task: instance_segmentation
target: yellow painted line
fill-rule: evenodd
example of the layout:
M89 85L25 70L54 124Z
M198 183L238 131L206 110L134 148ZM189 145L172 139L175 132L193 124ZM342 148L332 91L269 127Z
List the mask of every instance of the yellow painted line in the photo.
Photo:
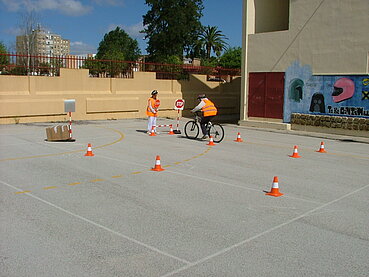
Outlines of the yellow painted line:
M14 193L16 194L20 194L29 193L32 191L27 190L25 191L20 191Z
M66 152L55 154L43 155L27 157L11 159L0 160L0 161L11 160L26 159L39 157L43 157L60 155L85 151L86 150L77 150L75 151ZM124 137L123 133L119 131L114 129L97 126L98 127L112 130L120 134L121 135L119 139L111 143L99 146L93 148L99 148L108 146L118 142L122 140ZM204 155L206 153L211 150L211 147L208 147L208 149L204 151L204 152L186 160L173 163L176 165L178 165L182 163L199 157ZM80 182L73 182L66 185L73 186L78 185L82 183ZM23 191L15 192L15 194L22 194L32 192L27 190L28 191ZM51 186L47 187L42 188L46 190L57 188L57 186ZM95 179L90 181L91 182L97 182L106 181L103 179ZM137 171L130 174L135 175L143 173L142 171ZM122 175L114 175L116 176L112 176L112 178L121 178L124 176ZM169 165L165 165L162 167L171 167L172 165L170 164Z
M36 158L48 157L62 155L76 153L86 151L86 149L81 149L83 150L77 150L59 153L50 154L38 155L22 157L14 158L0 159L0 162L7 161L16 160L20 160ZM119 142L123 140L124 136L125 135L121 132L117 130L110 128L99 126L95 126L95 127L107 129L111 130L119 134L120 135L119 139L116 140L110 143L99 146L93 147L94 149L96 148L100 148L112 145Z
M184 160L184 162L190 161L191 159L192 158Z
M46 190L58 188L55 186L48 186L50 187L45 187L42 189Z
M141 172L143 171L138 171L136 172L132 172L131 174L135 175L143 173Z
M82 183L79 182L76 182L68 184L70 186L74 186Z
M95 179L93 180L89 181L91 182L100 182L105 180L103 179Z
M119 139L110 143L95 147L93 148L101 148L105 147L110 146L123 140L124 138L124 134L118 130L111 128L100 126L95 126L95 127L107 129L115 132L119 134L120 135Z

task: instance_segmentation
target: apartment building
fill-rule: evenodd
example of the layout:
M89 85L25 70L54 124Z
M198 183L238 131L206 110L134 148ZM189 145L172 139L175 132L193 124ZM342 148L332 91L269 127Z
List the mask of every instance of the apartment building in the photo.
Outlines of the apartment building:
M32 33L28 35L16 36L16 46L18 54L29 54L41 56L65 56L69 55L70 51L70 41L66 39L63 39L60 35L52 33L43 29L38 25L36 29L32 31Z
M318 116L331 116L358 117L369 118L369 38L368 34L369 20L369 0L362 0L243 0L243 73L241 99L241 111L240 122L255 121L285 124L291 122L291 115L295 113Z

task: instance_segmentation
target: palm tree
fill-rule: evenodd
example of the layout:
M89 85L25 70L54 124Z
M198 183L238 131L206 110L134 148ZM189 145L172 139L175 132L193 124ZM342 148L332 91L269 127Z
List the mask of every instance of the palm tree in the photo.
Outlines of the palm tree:
M227 39L218 28L219 27L213 26L209 26L209 25L205 27L202 27L202 31L199 36L199 40L202 46L205 48L206 58L210 59L211 51L213 50L218 57L220 56L221 52L227 48L227 43L224 41Z

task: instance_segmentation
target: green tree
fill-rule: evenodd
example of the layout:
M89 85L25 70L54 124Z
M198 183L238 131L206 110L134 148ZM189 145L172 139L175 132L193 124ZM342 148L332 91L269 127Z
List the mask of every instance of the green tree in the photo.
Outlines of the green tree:
M226 50L224 54L220 57L219 61L219 65L224 68L230 68L239 69L241 68L241 64L242 48L240 47L234 47Z
M208 67L215 67L219 65L219 59L215 57L210 57L209 59L205 58L201 59L201 66Z
M177 56L182 60L184 51L185 52L189 53L198 36L198 33L201 28L200 19L202 15L203 5L202 0L146 0L146 4L149 8L148 12L143 17L143 23L145 27L142 32L145 33L145 39L148 39L148 46L146 50L149 54L149 60L159 62L165 61L169 56Z
M2 72L2 68L7 65L9 64L9 57L5 55L1 55L2 54L6 54L8 53L7 49L4 44L4 43L0 41L0 72L1 70Z
M99 77L98 76L100 72L100 63L93 58L92 57L88 57L84 62L82 68L89 69L89 74L95 77Z
M205 55L207 59L210 59L211 53L212 50L216 55L218 57L220 56L222 51L226 49L227 45L228 44L224 41L227 39L218 28L219 27L213 26L205 26L207 27L202 27L201 33L199 35L198 39L200 43L205 50Z
M105 34L103 40L99 44L99 45L96 57L98 59L121 60L132 61L136 61L140 54L140 49L139 49L137 40L133 39L123 30L119 26L115 30L108 32L110 33Z
M118 27L116 29L104 35L103 40L99 44L96 59L110 60L112 61L101 63L101 72L108 72L111 77L115 76L126 71L129 66L128 64L122 61L137 61L140 54L140 49L139 49L137 40L131 38L125 31Z

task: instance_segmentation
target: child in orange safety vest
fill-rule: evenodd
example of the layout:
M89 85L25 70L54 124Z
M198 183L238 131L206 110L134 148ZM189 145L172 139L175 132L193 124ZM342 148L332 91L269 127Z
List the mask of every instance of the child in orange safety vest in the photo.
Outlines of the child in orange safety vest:
M151 93L151 97L148 99L148 103L146 113L148 117L148 132L146 133L150 134L153 126L156 133L156 121L158 113L158 109L160 105L160 101L161 100L157 99L158 92L157 90L153 90Z
M212 101L211 102L208 98L207 99L205 94L200 94L197 99L201 102L195 107L195 108L191 110L191 112L195 112L201 110L203 114L201 118L201 122L200 123L203 135L202 139L204 139L208 138L208 134L206 132L206 126L217 114L217 109Z

